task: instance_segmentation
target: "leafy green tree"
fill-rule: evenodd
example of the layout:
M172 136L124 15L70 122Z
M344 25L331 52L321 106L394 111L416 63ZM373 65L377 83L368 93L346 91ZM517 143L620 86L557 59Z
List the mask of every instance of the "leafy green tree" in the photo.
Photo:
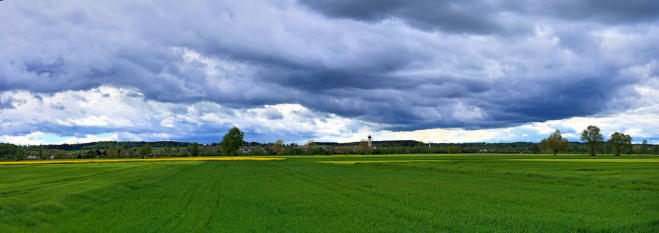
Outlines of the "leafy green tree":
M142 156L142 158L146 158L147 156L152 154L152 149L151 145L147 144L143 145L145 146L142 146L139 152L140 156Z
M316 155L320 155L325 154L326 150L322 149L324 148L319 146L317 147L316 147L312 150L312 154Z
M23 147L22 147L7 143L0 143L0 160L22 160L26 158L26 153Z
M91 150L88 150L86 154L86 158L94 158L96 157L96 153L95 151L90 149Z
M194 157L198 157L200 153L200 148L198 143L192 143L189 147L190 155Z
M631 147L631 136L629 135L623 134L625 133L614 132L611 136L611 137L608 141L608 143L612 145L615 150L616 154L614 155L619 156L623 149L628 148L626 147Z
M314 147L317 145L315 141L311 140L309 140L305 145L305 146L304 150L306 154L311 155L313 152Z
M539 144L534 143L529 146L529 152L532 153L536 154L540 153L540 149L538 145Z
M603 137L600 133L600 129L596 126L590 125L583 131L581 136L581 140L586 142L590 148L591 156L595 156L595 148L603 141Z
M458 150L456 146L450 146L447 148L447 152L451 154L453 154L457 153Z
M117 158L118 156L118 150L113 146L112 146L107 150L107 154L108 158Z
M644 139L642 142L640 149L640 154L647 154L649 152L648 149L648 144L647 140Z
M545 141L545 144L548 150L552 151L554 153L554 157L556 156L558 151L563 151L569 149L570 145L568 140L566 138L562 138L562 136L559 130L557 130L549 136Z
M224 136L221 145L223 152L232 155L237 155L237 154L239 150L243 145L244 141L243 142L244 134L244 133L240 131L237 127L233 127Z
M258 147L253 147L249 149L248 153L251 155L262 155L264 153L262 149Z
M367 153L369 148L368 145L368 141L364 140L362 140L361 142L360 140L359 146L359 150L362 154L366 154Z
M38 151L38 155L39 159L46 159L46 156L45 156L43 147L40 146Z
M56 150L54 151L55 153L55 158L57 159L61 159L66 157L67 156L65 151L63 150Z
M548 147L547 143L547 139L542 139L538 144L538 149L540 153L544 153Z

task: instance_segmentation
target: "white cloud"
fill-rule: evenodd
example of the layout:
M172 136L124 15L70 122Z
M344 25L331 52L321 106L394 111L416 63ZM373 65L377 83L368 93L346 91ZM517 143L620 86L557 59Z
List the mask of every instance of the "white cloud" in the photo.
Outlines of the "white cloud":
M134 140L201 139L217 141L226 128L236 125L253 134L332 141L356 141L373 132L380 139L410 139L442 141L496 141L537 140L558 128L571 138L577 138L580 130L590 124L599 125L606 134L615 131L631 132L635 138L657 138L657 108L659 83L656 52L659 30L656 21L633 21L611 24L604 20L574 19L555 12L550 14L507 8L498 4L486 12L500 12L476 17L501 23L501 27L484 34L418 27L396 13L374 21L331 17L298 1L189 1L185 3L137 1L87 2L63 0L59 1L5 1L0 11L0 33L0 43L9 45L0 50L0 131L5 141L38 142L62 141L70 139L93 140L89 135L116 134L118 139ZM428 130L397 132L383 130L391 127ZM501 127L524 123L511 127L468 131L460 128ZM602 13L607 16L631 12L614 9ZM52 139L49 135L60 135L63 139ZM426 129L439 126L456 128ZM532 3L540 9L547 5Z
M84 143L102 141L117 141L117 134L108 133L104 134L95 135L89 134L78 137L79 136L73 136L63 137L58 135L54 133L46 133L38 131L36 132L32 132L28 134L19 136L12 136L4 135L0 136L0 142L6 142L19 145L29 145L52 144L69 144Z
M212 102L182 103L168 103L146 100L140 92L134 89L106 86L84 91L67 91L45 96L24 91L7 91L0 93L0 100L11 100L12 108L0 109L0 126L5 134L0 137L0 141L22 144L76 143L107 140L167 140L185 138L200 132L203 139L206 127L219 131L210 133L219 141L219 137L227 127L237 126L246 131L248 135L272 135L271 138L251 138L260 141L274 141L278 137L296 135L301 136L290 141L301 142L311 139L318 141L357 141L371 134L378 140L417 140L427 142L487 142L538 141L558 129L571 140L578 140L580 132L589 125L598 125L605 137L616 131L631 134L636 143L647 137L651 143L658 143L659 121L659 104L654 98L659 95L654 82L636 87L641 96L638 100L642 105L637 108L614 114L586 117L575 117L559 120L528 123L513 127L473 130L454 128L407 131L397 131L382 130L390 126L357 119L344 118L334 114L315 112L299 104L280 104L249 108L230 108ZM480 117L477 109L463 106L459 110L462 119L467 120ZM54 130L42 131L43 125Z
M24 135L17 136L5 135L0 136L0 141L14 144L23 145L34 145L43 144L43 140L45 133L41 132L33 132L28 134Z
M595 125L599 127L605 139L614 132L621 132L632 135L634 143L639 143L644 139L653 144L659 144L659 78L653 76L645 82L631 88L637 92L636 107L617 113L611 113L585 117L572 117L566 119L527 123L512 127L472 130L467 130L458 128L440 129L432 129L394 132L383 130L369 132L378 140L414 140L437 143L487 142L539 141L552 133L557 129L561 130L563 135L568 137L572 141L579 141L581 132L589 125ZM367 131L362 131L360 136L347 135L343 138L337 138L336 141L355 141L366 136ZM464 109L466 115L473 114L474 110Z
M572 141L579 141L581 131L590 125L595 125L599 127L604 137L607 138L614 132L621 132L632 135L634 143L639 143L644 139L648 139L649 143L659 144L659 103L655 105L638 109L629 110L622 113L605 116L581 117L576 117L560 120L556 120L523 124L519 126L502 128L473 130L468 130L456 128L450 129L432 129L412 131L390 132L392 131L378 131L374 133L375 137L379 140L399 140L403 139L437 143L446 142L454 143L467 142L502 142L525 141L538 141L547 136L557 129L561 130L563 135L568 137Z
M184 138L200 133L208 133L207 128L221 130L235 126L252 133L284 136L288 133L303 135L323 135L329 137L342 137L375 124L355 119L350 119L327 113L318 113L298 104L280 104L249 108L231 108L205 101L194 103L167 103L147 100L136 89L103 86L85 91L68 91L47 95L41 95L23 91L7 91L0 93L1 99L12 99L13 108L0 109L0 126L5 133L0 140L20 144L68 143L104 140L166 140ZM46 140L43 135L57 135L58 140ZM45 127L53 129L49 131L30 132ZM212 134L224 134L223 130ZM91 133L81 133L87 131Z
M69 144L84 143L102 141L114 141L118 140L118 135L115 133L111 133L109 134L94 135L88 134L83 136L85 137L71 137L61 142L55 142L56 144L65 143Z

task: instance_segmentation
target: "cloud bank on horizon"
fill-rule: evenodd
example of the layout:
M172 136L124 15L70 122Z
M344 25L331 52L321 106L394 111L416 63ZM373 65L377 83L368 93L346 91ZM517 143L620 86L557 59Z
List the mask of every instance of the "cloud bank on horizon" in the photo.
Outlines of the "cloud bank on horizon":
M227 129L235 125L246 131L247 141L273 141L281 137L290 142L316 141L353 141L372 133L379 139L412 139L437 142L474 142L537 141L558 128L574 141L582 129L591 124L599 125L605 135L617 131L631 134L635 142L646 138L652 143L659 143L659 4L655 1L385 1L255 0L229 1L119 1L90 3L75 1L10 1L0 4L0 141L24 144L87 142L101 140L177 140L207 143L220 141Z

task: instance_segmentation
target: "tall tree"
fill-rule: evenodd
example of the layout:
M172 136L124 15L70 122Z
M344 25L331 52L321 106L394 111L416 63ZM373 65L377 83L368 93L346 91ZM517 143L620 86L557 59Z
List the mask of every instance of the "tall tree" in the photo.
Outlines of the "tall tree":
M311 155L313 152L314 147L317 145L315 141L311 140L309 140L305 145L305 149L304 149L306 154Z
M621 151L627 147L631 147L631 136L629 135L623 134L625 133L614 132L611 136L611 137L608 142L612 145L615 150L616 154L614 155L619 156L620 156Z
M365 140L361 140L359 144L359 149L362 154L366 154L367 153L369 149L368 145L368 141Z
M140 150L139 153L142 158L146 158L148 156L152 154L152 147L148 143L144 145L143 145Z
M545 144L548 150L552 151L554 153L554 157L556 156L558 151L562 151L567 150L570 146L569 142L566 138L562 138L562 136L559 130L557 130L549 136L545 141Z
M107 150L107 154L108 158L114 158L118 157L118 150L113 146L112 146Z
M192 143L189 147L190 155L194 157L195 157L199 156L200 152L200 148L198 143Z
M642 142L640 149L640 153L643 154L647 154L649 152L648 149L648 144L647 140L644 139Z
M279 154L283 154L284 152L284 141L282 139L278 139L273 145L273 149L274 153Z
M26 158L24 148L22 147L7 143L0 143L0 160L8 159L9 160L22 160Z
M536 154L540 153L540 149L538 145L539 144L534 143L529 146L529 152L532 153Z
M86 158L95 158L97 155L95 151L91 149L87 151L86 154ZM47 154L46 156L48 156Z
M603 141L603 137L600 133L600 129L596 126L590 125L583 131L581 136L581 140L586 142L590 148L591 156L595 156L595 148Z
M244 133L240 131L237 127L233 127L225 134L221 143L221 145L223 152L228 154L231 155L237 155L239 150L243 145L244 141L243 142L244 134Z
M449 146L447 149L447 151L449 154L453 154L457 153L458 150L456 146L452 145L453 146Z
M38 155L39 159L46 159L46 156L45 156L43 147L40 146L38 151Z
M66 152L63 150L55 150L55 158L57 159L61 159L66 157Z
M544 153L547 149L548 147L547 143L547 139L542 139L538 144L538 146L540 153Z

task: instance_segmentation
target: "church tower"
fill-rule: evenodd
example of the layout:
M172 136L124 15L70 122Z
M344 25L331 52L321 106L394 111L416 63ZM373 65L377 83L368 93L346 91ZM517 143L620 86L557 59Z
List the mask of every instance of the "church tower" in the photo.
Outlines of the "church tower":
M368 147L372 147L372 137L370 134L368 137Z

